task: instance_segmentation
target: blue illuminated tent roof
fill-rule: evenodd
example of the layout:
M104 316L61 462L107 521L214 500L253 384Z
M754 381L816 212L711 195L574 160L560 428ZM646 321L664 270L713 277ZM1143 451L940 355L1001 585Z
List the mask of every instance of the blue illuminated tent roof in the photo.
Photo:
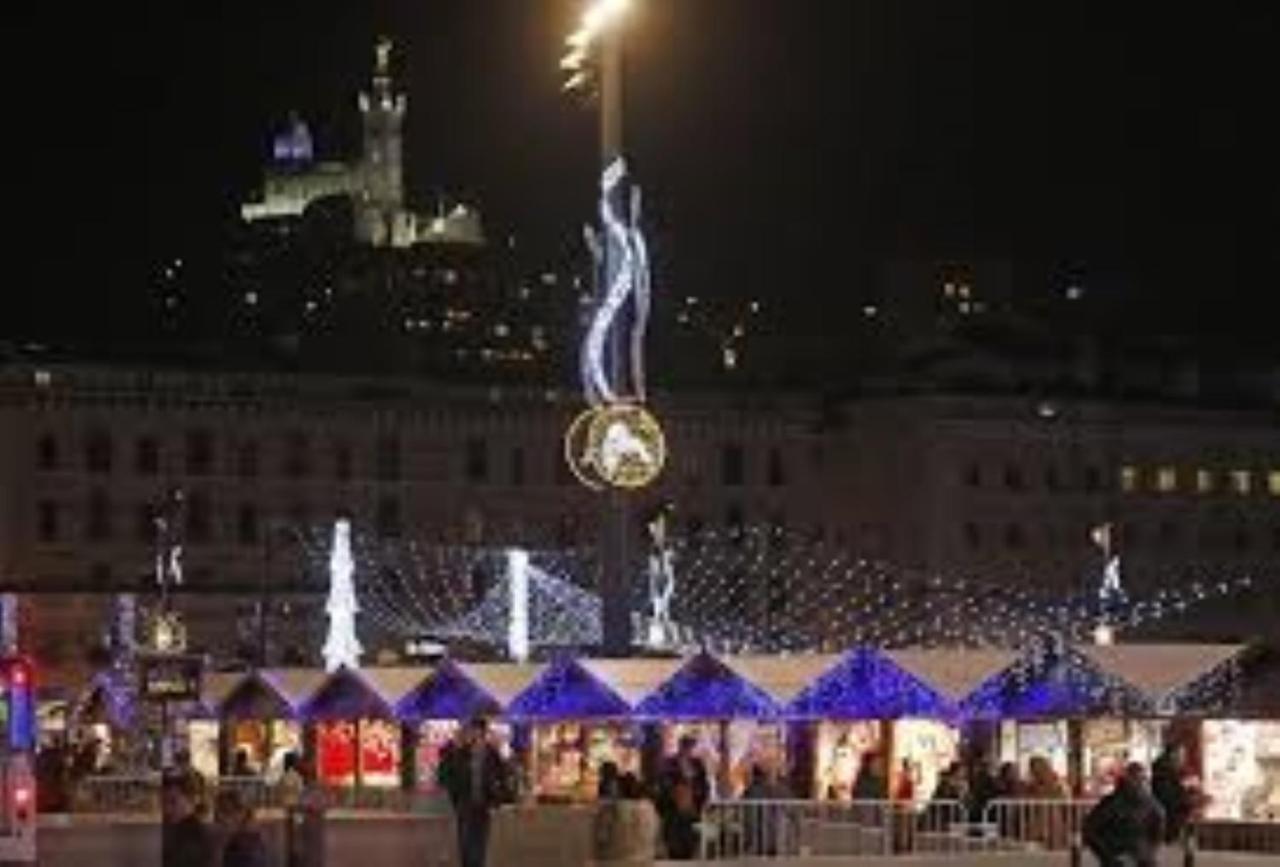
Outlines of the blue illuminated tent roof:
M1095 662L1074 648L1061 651L1037 651L1021 659L985 682L961 702L961 713L972 718L1038 719L1112 715L1143 715L1155 713L1153 702L1134 686L1105 671Z
M705 719L770 718L778 715L781 709L765 691L739 674L723 662L708 654L702 653L693 657L652 693L641 701L635 709L636 715L669 719Z
M576 720L625 717L630 715L630 708L622 698L576 661L565 658L552 663L535 681L512 700L507 709L508 717L538 720Z
M225 719L293 719L296 714L296 707L270 683L256 672L243 677L215 707L218 716Z
M955 708L942 694L876 650L860 648L849 652L843 659L795 697L784 709L788 716L816 719L890 719L906 717L942 718L953 715Z
M311 720L351 720L365 718L375 718L388 719L393 717L392 705L373 686L369 681L357 672L343 668L330 675L303 706L302 717Z
M486 716L497 715L502 709L500 702L452 661L446 660L440 664L431 677L416 688L398 702L396 709L398 718L411 721L434 720L462 720L481 715Z

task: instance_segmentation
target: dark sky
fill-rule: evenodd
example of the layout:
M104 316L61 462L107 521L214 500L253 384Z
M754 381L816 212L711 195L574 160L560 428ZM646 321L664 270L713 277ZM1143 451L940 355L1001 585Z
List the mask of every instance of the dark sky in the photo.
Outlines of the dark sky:
M662 289L680 294L761 295L830 324L830 304L865 292L876 263L892 257L977 255L1032 263L1081 262L1100 283L1129 288L1155 320L1170 312L1220 331L1266 327L1280 267L1280 142L1275 123L1280 6L1262 3L1177 4L976 0L637 0L639 12L630 23L626 135L647 194ZM356 147L355 93L368 77L374 34L387 31L400 41L400 73L410 100L409 167L412 196L424 206L440 193L466 196L481 206L491 229L514 230L543 244L571 244L591 208L595 153L593 114L559 92L560 43L580 8L577 0L233 0L219 3L149 1L120 4L19 4L4 57L11 266L5 319L11 323L74 309L96 329L114 329L147 265L170 253L192 255L209 246L221 219L255 182L271 126L296 107L310 120L324 153L344 157Z

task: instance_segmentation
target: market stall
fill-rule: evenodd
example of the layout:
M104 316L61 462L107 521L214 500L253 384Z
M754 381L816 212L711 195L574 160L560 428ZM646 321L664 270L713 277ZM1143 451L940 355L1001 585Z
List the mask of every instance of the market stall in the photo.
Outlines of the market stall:
M461 726L470 718L489 717L491 736L505 758L512 754L512 733L510 724L498 718L509 701L530 684L543 667L536 665L496 664L461 664L445 659L431 675L397 703L396 714L409 729L408 742L412 751L414 786L421 791L434 792L441 753L447 744L455 739Z
M905 648L884 652L889 660L934 689L953 707L958 708L961 701L989 678L1002 671L1017 660L1016 652L995 649L948 648ZM936 789L942 772L953 763L961 759L962 733L953 720L906 718L894 722L890 765L898 776L898 791L903 790L902 774L910 773L909 788L917 802L927 801Z
M1061 782L1079 791L1082 759L1075 745L1087 719L1146 719L1154 716L1154 703L1137 687L1105 669L1073 647L1060 651L1034 651L1026 654L983 683L961 702L961 714L970 719L995 721L996 742L989 751L1001 763L1013 763L1025 780L1033 757L1045 758Z
M268 670L249 674L233 687L217 706L216 712L218 729L198 738L194 722L191 729L191 751L193 763L209 763L208 749L210 744L215 752L211 760L226 774L241 772L273 779L282 772L284 756L291 752L302 755L304 751L303 727L299 713L300 705L321 685L323 673L310 669ZM205 773L200 764L195 765Z
M926 763L936 777L937 766L950 759L958 736L948 724L956 708L944 695L881 652L864 648L849 652L790 701L784 710L789 717L812 720L816 724L813 784L814 797L830 800L854 800L859 772L865 762L877 764L887 778L881 797L908 790L907 774L912 798L927 796L927 783L915 779ZM902 747L895 747L895 729L902 727Z
M535 796L558 800L590 800L596 796L600 766L607 761L615 763L622 772L640 773L642 735L630 716L631 709L624 699L576 660L562 659L551 664L507 706L506 715L510 721L529 726L530 741L526 761L529 784Z
M785 726L780 717L780 706L765 691L720 659L703 653L675 665L635 707L635 715L656 726L660 756L664 758L674 755L682 738L690 736L697 740L696 752L705 764L713 789L713 797L726 798L740 797L748 782L752 765L759 765L769 771L782 772L786 767Z
M395 705L429 673L424 669L342 669L330 675L303 707L302 715L314 728L316 778L323 785L333 787L395 788L402 785L404 774L402 732L394 711Z

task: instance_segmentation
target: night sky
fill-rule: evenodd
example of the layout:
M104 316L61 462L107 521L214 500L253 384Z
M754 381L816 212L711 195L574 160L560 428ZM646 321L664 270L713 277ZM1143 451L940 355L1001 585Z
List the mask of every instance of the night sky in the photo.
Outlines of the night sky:
M1198 326L1226 334L1266 334L1280 270L1280 150L1275 121L1280 5L1260 3L1177 4L950 0L642 0L628 30L627 137L647 197L661 292L785 299L798 331L838 328L832 309L850 309L872 286L876 264L891 258L977 257L1015 260L1031 292L1059 265L1080 266L1097 287L1127 294L1134 329ZM325 156L355 156L358 130L355 94L368 78L376 33L397 38L399 74L410 100L409 167L411 198L424 209L443 194L475 201L493 234L514 231L535 247L570 249L593 206L596 119L589 109L560 93L557 60L580 6L577 0L234 0L218 3L18 4L4 54L10 260L2 335L128 332L129 304L151 268L164 257L209 255L225 219L256 182L272 129L294 108L308 119Z

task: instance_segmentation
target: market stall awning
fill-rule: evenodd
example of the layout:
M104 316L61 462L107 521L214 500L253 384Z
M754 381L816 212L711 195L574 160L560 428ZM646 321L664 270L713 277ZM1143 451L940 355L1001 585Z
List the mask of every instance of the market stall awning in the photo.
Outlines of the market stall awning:
M534 720L576 720L618 718L628 716L631 709L622 698L577 661L565 658L552 663L529 686L513 699L507 708L507 716Z
M764 691L780 706L784 706L796 697L799 693L840 662L842 658L839 654L799 654L775 656L755 655L737 655L720 657L721 661L735 672Z
M388 701L366 676L357 671L342 668L330 674L302 708L302 717L311 720L351 720L367 718L393 719L393 702Z
M907 648L885 651L885 655L897 665L939 692L949 701L957 703L969 695L987 680L1005 670L1018 659L1018 653L1010 650L956 647L952 648Z
M687 661L653 692L634 708L637 716L665 719L701 720L746 718L751 719L777 717L781 707L761 688L744 677L723 661L707 653L700 653Z
M1005 719L1059 719L1077 717L1120 715L1125 716L1151 715L1155 706L1140 689L1104 669L1073 647L1064 651L1037 651L1028 653L982 684L961 702L961 713L974 718Z
M424 684L430 678L433 669L422 665L405 667L370 667L357 670L357 674L366 680L370 685L389 706L394 708L413 691Z
M296 710L301 708L325 682L327 676L323 670L315 668L275 668L261 670L256 673L263 683L271 688L290 706Z
M211 715L217 715L220 708L229 695L239 687L250 675L245 672L213 672L204 674L201 684L200 708L203 713Z
M1195 705L1194 687L1224 672L1245 652L1248 646L1239 644L1116 644L1107 646L1080 646L1079 651L1098 665L1102 670L1135 686L1162 710L1178 710L1182 704Z
M290 719L296 715L298 707L287 698L271 683L257 672L245 675L215 707L216 714L222 719Z
M633 708L669 680L684 665L684 659L672 658L601 659L579 659L580 664L599 680L608 686Z
M868 648L859 648L848 653L834 666L798 694L786 707L786 715L812 719L853 719L864 720L893 719L906 717L945 718L954 714L954 706L944 695L879 651Z
M471 680L497 701L504 710L517 696L531 685L545 670L546 666L538 663L491 663L457 663L458 668Z
M459 665L449 660L444 660L437 667L431 676L409 692L396 705L397 716L402 719L417 722L428 720L464 720L479 716L492 716L501 713L502 703L462 669Z

